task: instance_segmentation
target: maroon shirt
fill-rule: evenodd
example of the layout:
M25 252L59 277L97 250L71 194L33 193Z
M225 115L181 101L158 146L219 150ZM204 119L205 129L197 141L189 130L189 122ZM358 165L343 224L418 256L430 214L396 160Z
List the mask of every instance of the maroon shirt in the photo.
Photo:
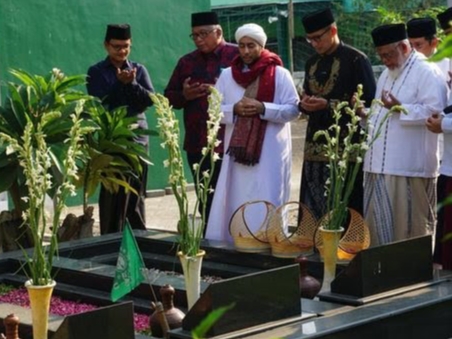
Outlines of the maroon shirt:
M229 67L234 57L239 54L237 45L222 42L212 53L205 54L196 50L180 58L174 71L164 92L165 96L169 99L171 105L176 109L183 109L184 115L185 136L184 143L184 150L189 153L199 153L206 144L207 134L207 126L206 122L208 118L207 110L208 106L207 96L188 101L183 97L183 83L189 76L192 82L209 83L214 85L222 70ZM224 128L222 128L218 136L219 140L223 141L224 133ZM223 154L223 142L217 151Z

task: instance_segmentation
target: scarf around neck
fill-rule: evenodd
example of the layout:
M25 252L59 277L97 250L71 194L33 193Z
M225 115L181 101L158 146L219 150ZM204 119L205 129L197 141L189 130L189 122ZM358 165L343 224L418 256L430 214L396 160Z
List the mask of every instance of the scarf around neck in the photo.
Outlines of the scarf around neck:
M276 66L282 66L282 62L278 55L264 49L261 54L258 60L245 70L245 65L239 55L233 61L231 65L232 75L233 79L241 86L246 89L257 81L257 92L254 97L257 100L263 102L273 102L275 91L275 80ZM260 118L260 114L247 117L237 116L227 153L237 162L249 166L253 166L259 162L266 129L267 121ZM246 90L244 96L251 97L248 92L251 92Z

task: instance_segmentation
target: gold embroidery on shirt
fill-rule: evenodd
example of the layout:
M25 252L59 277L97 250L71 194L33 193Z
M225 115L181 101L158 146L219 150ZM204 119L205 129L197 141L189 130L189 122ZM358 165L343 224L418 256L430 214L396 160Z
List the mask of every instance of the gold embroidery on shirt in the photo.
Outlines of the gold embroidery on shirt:
M338 58L333 58L333 63L331 69L330 75L328 79L324 85L320 85L318 81L315 78L315 73L317 69L319 60L310 68L309 73L309 87L313 95L324 97L328 95L333 89L339 74L340 66L340 62Z

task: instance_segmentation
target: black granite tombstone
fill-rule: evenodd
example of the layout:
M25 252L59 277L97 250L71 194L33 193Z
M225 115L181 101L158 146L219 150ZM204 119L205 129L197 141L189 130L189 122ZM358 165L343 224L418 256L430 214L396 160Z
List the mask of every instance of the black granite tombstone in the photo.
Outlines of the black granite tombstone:
M74 315L66 316L57 330L51 338L54 339L97 339L101 338L116 339L135 339L133 312L133 302L126 302L120 304L99 308L95 310Z
M342 302L348 304L362 304L366 302L364 298L369 297L369 302L376 299L371 297L385 292L400 293L400 288L415 288L417 284L431 282L433 278L432 255L432 236L421 236L380 246L372 247L358 253L351 261L337 276L331 284L331 293L323 293L319 295L319 300Z
M214 336L255 326L290 318L300 318L302 314L301 309L299 281L299 266L297 264L242 276L224 280L210 284L195 304L185 316L182 327L184 331L191 331L212 311L218 308L234 304L233 308L225 313L212 327L208 333L208 337Z

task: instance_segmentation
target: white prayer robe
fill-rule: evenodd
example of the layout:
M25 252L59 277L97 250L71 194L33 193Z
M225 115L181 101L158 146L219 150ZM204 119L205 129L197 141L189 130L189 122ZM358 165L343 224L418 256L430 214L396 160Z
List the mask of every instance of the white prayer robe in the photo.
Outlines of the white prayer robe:
M441 60L436 62L435 63L441 71L447 84L448 84L448 99L450 96L450 86L451 78L449 74L452 70L452 59L448 58L445 58ZM441 160L443 156L444 150L444 139L443 134L439 134L438 136L439 148L439 159Z
M447 103L447 86L439 68L435 65L426 61L426 57L414 51L405 63L403 69L395 80L389 76L387 68L381 75L377 83L376 98L381 98L383 90L391 92L406 110L407 114L395 113L386 121L381 130L381 134L366 153L364 164L364 172L410 177L435 178L438 174L439 159L438 144L438 135L429 131L425 125L426 119L433 114L440 114ZM370 119L376 130L379 123L388 110L374 103L372 108L374 112Z
M440 168L440 174L452 177L452 114L450 113L443 117L441 125L443 131L445 148L444 147L444 152Z
M224 116L222 123L226 124L225 137L225 152L220 175L218 180L210 213L206 235L207 239L215 240L232 241L229 231L229 222L236 209L246 202L257 200L271 201L276 207L288 201L290 193L290 181L292 158L291 136L290 121L298 117L299 113L297 105L299 98L291 74L285 68L277 66L275 77L275 93L273 103L265 102L265 113L261 118L268 121L259 163L253 166L248 166L235 162L226 152L228 148L234 125L233 105L243 98L245 89L236 83L232 76L231 68L224 69L215 86L223 96L222 109ZM247 222L251 228L257 228L266 212L260 209L253 209L246 213Z

